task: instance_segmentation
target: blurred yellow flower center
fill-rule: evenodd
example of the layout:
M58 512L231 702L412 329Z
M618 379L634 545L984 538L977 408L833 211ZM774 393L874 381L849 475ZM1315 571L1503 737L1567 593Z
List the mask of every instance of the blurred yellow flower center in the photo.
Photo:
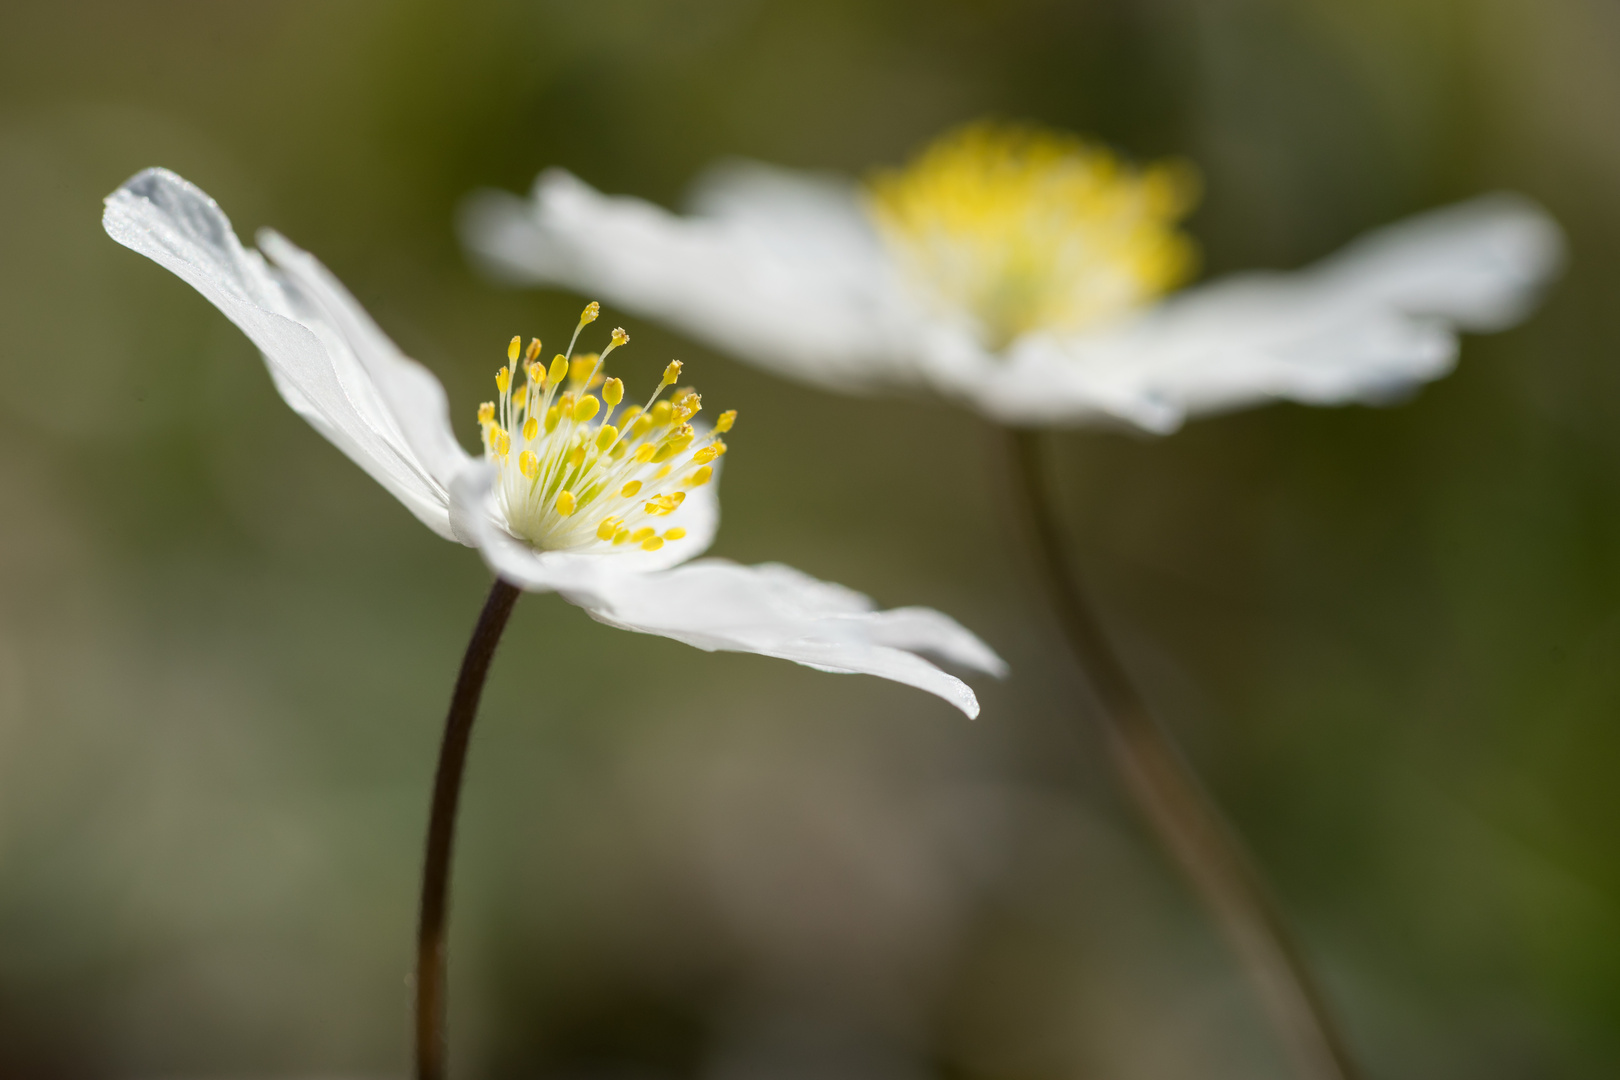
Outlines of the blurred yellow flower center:
M541 342L534 338L525 352L516 336L508 347L508 363L496 373L497 400L481 404L478 415L486 457L498 466L497 496L511 532L542 550L655 550L686 535L681 527L663 527L691 490L711 481L714 461L727 450L720 438L735 423L735 411L723 413L703 440L689 421L701 408L700 396L691 389L676 389L669 400L658 399L680 377L681 361L671 361L647 404L622 408L624 385L603 370L609 353L629 341L623 329L614 329L608 347L599 354L572 354L581 330L600 314L595 302L586 308L567 353L555 356L549 365L541 363Z
M1070 135L1035 128L976 123L944 134L907 167L879 174L869 184L866 202L883 238L908 275L944 316L970 318L986 346L998 349L1030 330L1075 331L1125 313L1187 280L1196 264L1195 244L1175 227L1196 202L1196 178L1187 164L1163 161L1140 169L1124 163L1111 150Z

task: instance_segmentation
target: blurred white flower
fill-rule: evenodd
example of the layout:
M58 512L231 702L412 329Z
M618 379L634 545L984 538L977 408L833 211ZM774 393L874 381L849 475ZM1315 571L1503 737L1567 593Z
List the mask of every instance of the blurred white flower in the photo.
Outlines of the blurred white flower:
M201 292L258 346L281 397L440 536L476 547L499 577L531 591L555 591L606 625L678 639L702 649L740 651L778 657L828 671L873 674L930 691L972 716L979 710L972 689L915 654L926 652L975 670L1003 675L1005 664L974 635L943 614L922 607L880 611L863 595L774 563L749 567L714 558L680 566L709 546L718 526L716 468L734 412L701 431L690 422L702 406L696 392L677 389L672 400L657 400L681 371L673 362L647 405L621 407L625 388L601 370L607 353L628 340L618 329L602 356L560 356L543 365L537 340L525 352L514 338L496 380L499 399L479 408L484 459L466 454L452 432L445 392L435 376L400 351L323 265L273 231L259 234L260 251L243 248L222 211L205 193L166 169L140 172L107 198L103 226L115 240L163 265ZM593 302L573 337L597 316Z
M1135 169L1093 143L1032 128L975 124L945 135L908 167L861 184L748 163L717 166L695 185L691 216L677 216L636 198L604 196L560 169L541 174L528 201L500 192L477 192L462 209L461 232L466 245L495 275L592 291L745 360L822 386L850 392L921 388L953 398L1011 426L1053 426L1115 421L1163 434L1190 416L1281 398L1316 404L1387 400L1451 370L1460 330L1500 330L1522 318L1562 259L1561 231L1534 203L1512 195L1490 195L1380 229L1312 267L1290 274L1247 273L1175 293L1196 267L1196 250L1176 226L1197 195L1191 171L1176 162Z

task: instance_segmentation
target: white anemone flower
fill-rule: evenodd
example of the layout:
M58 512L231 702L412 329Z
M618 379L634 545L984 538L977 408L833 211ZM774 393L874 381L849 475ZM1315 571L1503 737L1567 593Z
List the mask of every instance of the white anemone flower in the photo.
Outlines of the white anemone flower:
M624 384L602 371L606 354L628 340L618 329L601 355L560 356L542 364L539 340L523 350L515 337L496 379L499 398L480 407L481 458L466 453L452 432L445 391L429 370L402 354L323 264L271 230L259 233L259 250L243 248L224 213L204 192L168 170L146 169L107 197L103 226L114 239L174 272L204 295L259 347L275 386L288 404L440 536L477 548L498 577L528 591L555 591L603 624L675 639L708 651L738 651L778 657L830 672L872 674L932 692L974 717L979 707L972 689L917 654L927 653L969 669L1002 676L1006 666L987 645L939 611L914 607L879 612L866 596L777 564L745 566L718 559L687 562L710 545L718 526L717 467L735 413L725 413L709 428L692 423L702 401L689 388L657 400L679 377L680 362L671 362L654 396L644 406L624 405ZM573 336L597 316L593 302Z
M1196 249L1176 225L1195 202L1196 182L1189 167L1174 161L1133 168L1100 144L1035 128L978 123L946 134L904 168L859 182L736 161L714 168L696 183L689 216L678 216L637 198L604 196L561 169L542 173L527 200L503 192L477 192L462 209L461 230L466 247L493 273L510 281L582 288L775 372L840 391L923 390L957 400L1006 425L1029 427L1123 424L1154 433L1173 432L1189 416L1281 399L1321 405L1392 400L1453 368L1459 331L1500 330L1523 318L1563 258L1561 232L1548 215L1524 198L1500 193L1430 212L1372 232L1318 264L1294 273L1245 273L1178 291L1196 268Z

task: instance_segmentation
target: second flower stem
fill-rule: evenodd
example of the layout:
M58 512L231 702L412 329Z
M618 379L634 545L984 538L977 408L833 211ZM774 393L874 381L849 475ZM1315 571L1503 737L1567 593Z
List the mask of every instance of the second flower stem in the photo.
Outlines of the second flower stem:
M1118 774L1159 840L1199 893L1250 975L1271 1018L1284 1036L1305 1075L1314 1080L1352 1080L1359 1074L1325 1000L1251 860L1167 732L1152 715L1095 616L1066 551L1063 532L1049 499L1037 433L1002 429L1012 473L1012 485L1025 519L1036 567L1071 650L1092 695Z
M417 946L417 966L415 990L415 1055L417 1080L443 1080L446 1073L446 934L456 816L470 737L489 666L520 590L497 578L484 605L465 654L454 689L439 754L429 822L423 876Z

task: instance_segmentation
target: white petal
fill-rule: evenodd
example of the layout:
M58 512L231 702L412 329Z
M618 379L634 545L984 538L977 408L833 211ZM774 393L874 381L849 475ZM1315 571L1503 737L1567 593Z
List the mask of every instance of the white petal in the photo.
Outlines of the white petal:
M358 353L369 352L376 363L376 342L367 339L357 348L354 332L387 341L344 292L332 281L312 281L309 268L315 261L287 244L285 249L304 258L295 276L273 270L257 252L243 248L222 211L204 192L168 170L150 168L133 177L106 199L103 226L115 240L163 265L197 289L246 334L260 350L277 389L290 406L442 537L453 539L446 486L426 465L402 432L402 422L423 423L420 415L396 416ZM433 378L419 368L415 388L390 387L391 397L422 399L421 377ZM431 431L419 441L432 442Z
M493 274L518 282L563 285L669 324L718 349L786 375L844 391L863 390L916 378L911 363L918 325L913 310L857 204L852 186L804 179L762 166L733 166L700 187L700 214L682 217L636 198L604 196L561 169L542 173L529 200L497 192L477 192L463 207L459 226L464 243Z
M593 581L587 593L562 592L600 621L623 629L669 637L708 651L740 651L781 658L831 672L871 674L925 690L950 701L970 717L978 715L978 701L969 686L915 654L925 652L996 675L1005 674L1005 665L991 649L944 614L916 607L880 613L864 595L775 563L746 567L723 560L707 559L658 573Z
M1387 401L1450 371L1456 359L1458 329L1496 330L1525 317L1562 260L1562 237L1555 223L1533 203L1501 194L1437 211L1372 233L1327 260L1296 274L1244 274L1178 295L1134 321L1084 337L1062 340L1033 335L1013 345L1006 377L988 386L979 404L991 415L1012 423L1078 423L1113 418L1153 431L1172 431L1186 416L1282 398L1313 404Z
M305 310L300 312L306 323L327 341L329 353L338 364L357 363L362 371L344 383L376 388L385 412L428 473L444 487L474 461L454 437L446 394L439 380L425 367L402 353L339 281L320 261L272 230L262 230L258 237L261 249L284 274L289 298Z

